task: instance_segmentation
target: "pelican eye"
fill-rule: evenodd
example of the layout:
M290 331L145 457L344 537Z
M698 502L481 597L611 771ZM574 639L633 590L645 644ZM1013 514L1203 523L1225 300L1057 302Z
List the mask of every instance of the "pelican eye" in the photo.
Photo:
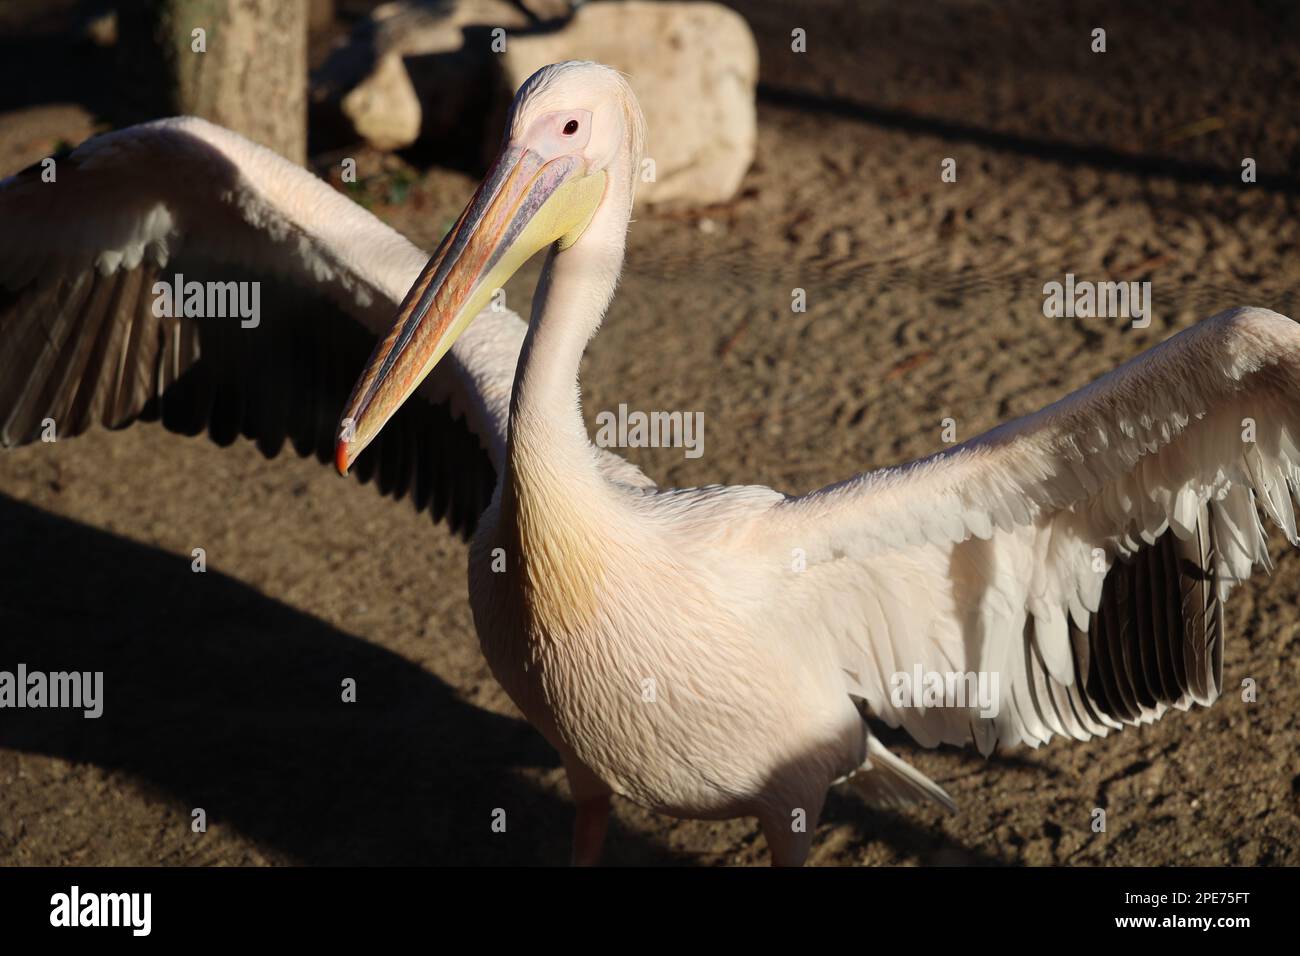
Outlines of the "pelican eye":
M570 119L565 125L563 129L563 135L570 136L574 134L578 131L579 125L578 121Z

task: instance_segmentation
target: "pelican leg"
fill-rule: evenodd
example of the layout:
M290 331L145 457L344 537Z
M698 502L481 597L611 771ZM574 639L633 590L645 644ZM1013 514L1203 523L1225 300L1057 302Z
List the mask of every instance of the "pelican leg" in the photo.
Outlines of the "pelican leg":
M781 819L774 820L760 819L760 825L769 848L771 867L802 867L811 848L812 836L810 832L801 833L792 831L790 821Z
M611 798L611 790L583 764L565 759L566 772L576 807L576 814L573 833L571 863L575 866L594 866L600 863L607 829Z
M572 854L571 863L575 866L594 866L600 864L607 827L610 805L610 793L605 794L578 802L573 835Z
M759 816L759 823L768 846L773 867L802 867L811 849L813 838L825 800L825 784L821 789L808 791L802 799L792 801L790 810L770 808Z

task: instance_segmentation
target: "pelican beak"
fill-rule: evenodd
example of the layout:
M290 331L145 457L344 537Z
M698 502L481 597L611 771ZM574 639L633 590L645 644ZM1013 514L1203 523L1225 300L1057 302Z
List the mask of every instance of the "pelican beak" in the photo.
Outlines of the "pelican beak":
M391 331L377 346L349 398L341 420L335 451L336 468L343 475L512 274L537 252L557 241L563 249L575 242L588 225L604 193L605 172L588 172L583 158L569 153L548 161L532 149L508 145L402 302Z

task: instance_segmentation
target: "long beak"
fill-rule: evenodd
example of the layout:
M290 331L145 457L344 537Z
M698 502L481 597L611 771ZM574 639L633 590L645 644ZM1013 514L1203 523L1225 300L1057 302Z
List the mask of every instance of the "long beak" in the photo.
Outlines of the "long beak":
M604 192L605 173L587 173L583 159L571 154L547 161L531 149L510 145L501 155L402 303L391 331L376 347L343 412L335 452L336 466L342 475L435 366L492 296L533 254L557 241L564 247L577 240L590 221Z

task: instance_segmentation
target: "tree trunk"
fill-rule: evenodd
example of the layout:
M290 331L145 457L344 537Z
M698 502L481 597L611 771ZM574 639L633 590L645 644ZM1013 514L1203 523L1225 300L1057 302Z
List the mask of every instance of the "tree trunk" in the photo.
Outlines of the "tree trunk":
M236 131L298 163L305 162L307 145L307 0L149 0L141 5L128 5L121 29L126 81L135 86L133 98L144 112L197 115Z

